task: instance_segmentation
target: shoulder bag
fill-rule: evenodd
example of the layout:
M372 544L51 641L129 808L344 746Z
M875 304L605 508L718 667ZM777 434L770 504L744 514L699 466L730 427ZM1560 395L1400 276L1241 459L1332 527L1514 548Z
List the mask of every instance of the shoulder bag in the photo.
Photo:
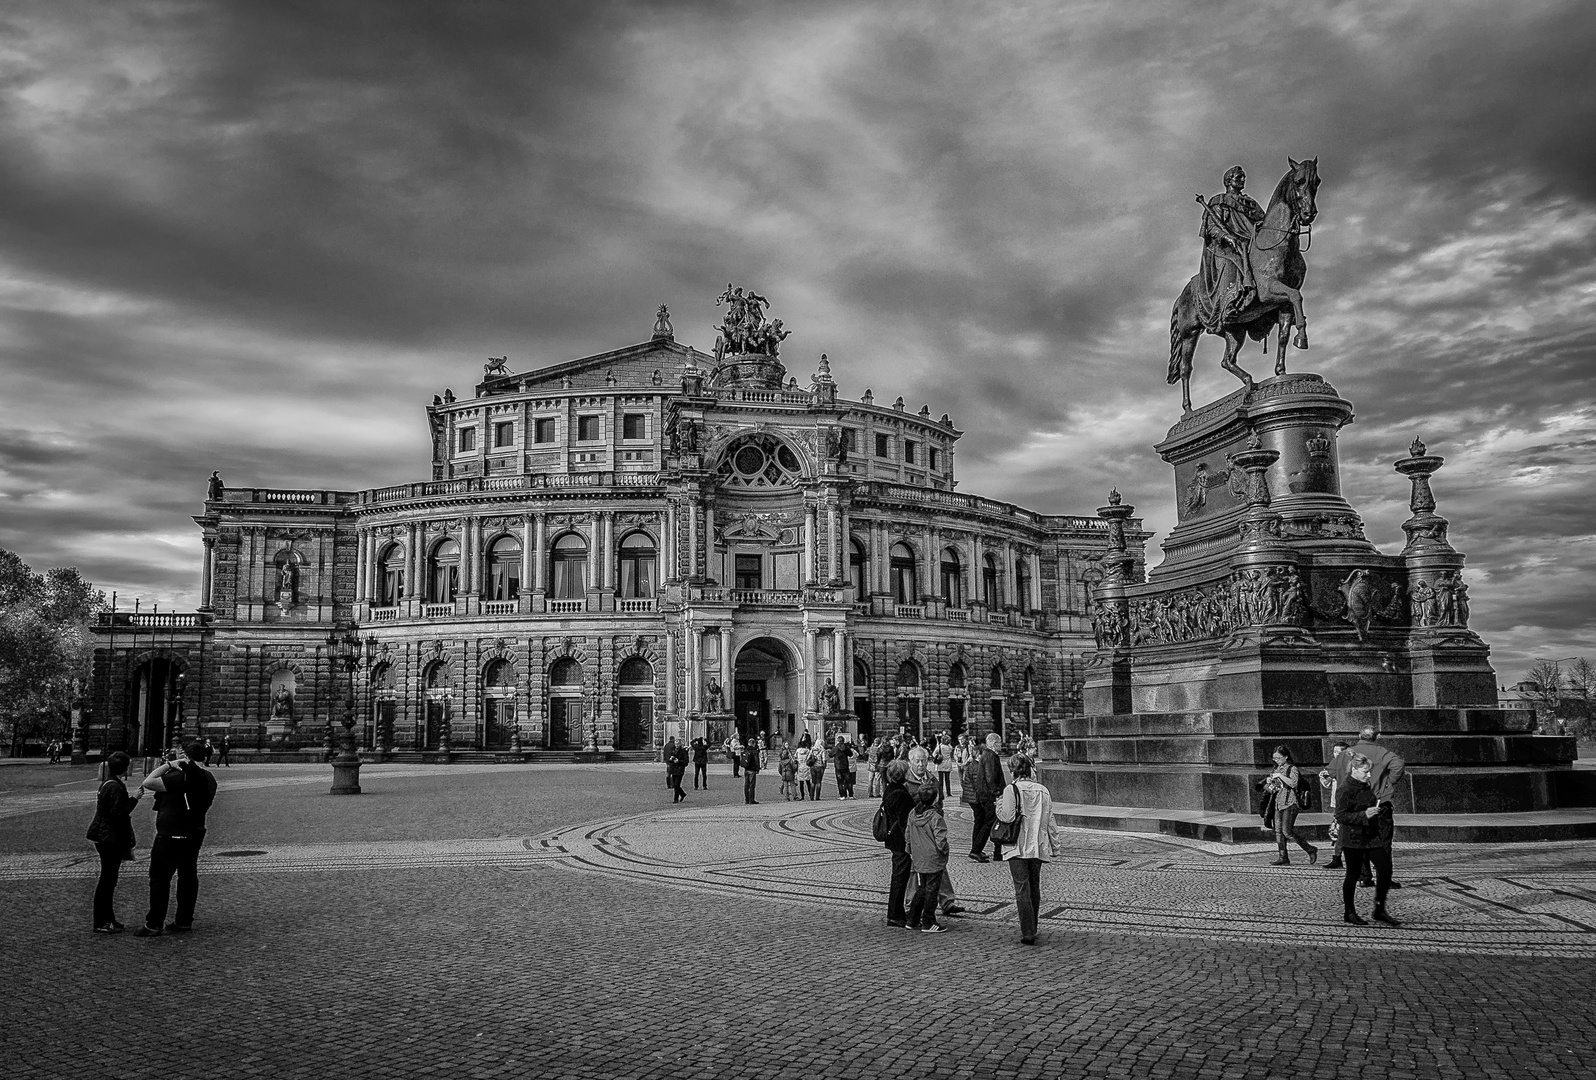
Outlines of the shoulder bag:
M1012 786L1015 794L1016 808L1015 819L1011 822L1006 822L999 819L994 822L990 835L993 842L1002 845L1011 845L1016 844L1020 836L1023 820L1023 805L1016 782Z

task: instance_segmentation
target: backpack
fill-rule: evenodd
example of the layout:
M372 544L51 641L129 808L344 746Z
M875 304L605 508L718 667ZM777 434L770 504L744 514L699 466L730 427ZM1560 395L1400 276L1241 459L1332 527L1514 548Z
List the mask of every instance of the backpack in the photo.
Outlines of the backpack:
M872 836L878 842L885 844L891 836L891 823L885 809L885 802L883 798L874 816L872 823Z
M1309 778L1298 768L1298 783L1296 791L1296 798L1299 811L1308 812L1313 810L1315 793L1312 788L1317 786L1317 777L1310 785Z

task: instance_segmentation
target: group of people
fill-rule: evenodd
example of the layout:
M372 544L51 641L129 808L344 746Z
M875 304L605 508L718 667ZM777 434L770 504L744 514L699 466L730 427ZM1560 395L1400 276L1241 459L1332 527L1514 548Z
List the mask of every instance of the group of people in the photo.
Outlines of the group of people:
M131 761L125 752L111 753L106 764L106 778L98 789L95 815L85 835L95 846L100 859L100 873L93 899L93 933L114 934L124 931L124 924L117 919L114 900L122 864L133 860L138 842L131 815L147 791L154 796L155 834L149 857L149 907L135 936L151 937L191 931L199 889L197 863L206 832L206 815L216 796L217 783L205 765L210 755L205 741L193 740L164 756L131 794L125 783ZM171 921L166 922L174 873L177 879L176 908Z

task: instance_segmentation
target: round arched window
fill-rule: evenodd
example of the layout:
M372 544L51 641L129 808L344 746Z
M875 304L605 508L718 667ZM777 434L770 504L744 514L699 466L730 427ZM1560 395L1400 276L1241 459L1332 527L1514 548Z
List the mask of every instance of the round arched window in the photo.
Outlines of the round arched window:
M582 674L580 664L573 658L565 657L556 661L550 670L549 682L552 686L579 686L582 681Z
M744 436L734 441L722 455L718 475L722 484L735 487L771 487L792 485L801 477L802 464L796 452L778 437L764 433Z

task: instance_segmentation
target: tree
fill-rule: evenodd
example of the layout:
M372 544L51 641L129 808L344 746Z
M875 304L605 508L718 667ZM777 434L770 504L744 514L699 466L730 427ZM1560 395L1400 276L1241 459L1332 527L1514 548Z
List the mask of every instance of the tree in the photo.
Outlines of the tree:
M1596 691L1596 667L1587 658L1579 657L1572 662L1565 677L1567 689L1580 700L1588 702Z
M105 606L104 594L83 580L75 568L52 568L42 575L34 572L14 553L0 549L0 736L16 750L27 739L63 732L69 720L72 700L87 678L93 650L88 621Z

